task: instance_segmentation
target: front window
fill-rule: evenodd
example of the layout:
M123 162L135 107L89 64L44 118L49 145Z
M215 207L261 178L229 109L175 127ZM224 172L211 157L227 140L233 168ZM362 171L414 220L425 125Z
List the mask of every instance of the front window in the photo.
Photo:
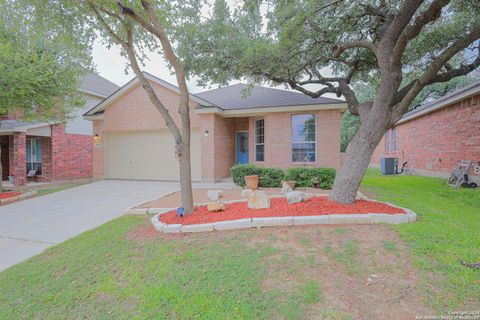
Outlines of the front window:
M259 119L255 121L255 160L259 162L263 162L265 158L265 154L264 133L264 119Z
M31 170L35 170L35 175L42 175L42 148L41 139L37 138L26 138L26 173L29 174Z
M316 118L314 114L303 114L301 115L292 115L292 162L316 162Z

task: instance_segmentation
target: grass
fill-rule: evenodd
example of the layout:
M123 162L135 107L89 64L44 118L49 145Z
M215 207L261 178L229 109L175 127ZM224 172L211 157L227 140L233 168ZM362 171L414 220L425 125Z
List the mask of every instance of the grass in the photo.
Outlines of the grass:
M0 273L0 319L14 318L43 319L75 318L80 315L87 319L195 319L260 319L277 318L298 319L308 306L322 300L319 284L309 279L297 279L289 290L276 285L263 289L262 284L266 278L274 276L265 260L279 252L269 245L249 244L245 236L226 237L217 242L201 235L195 241L181 237L168 238L158 238L153 241L135 242L125 236L126 232L146 223L145 217L128 216L117 219L52 248L41 255ZM276 263L281 271L289 270L289 266L280 262Z
M440 314L453 310L467 310L478 309L480 293L480 272L464 267L458 261L480 261L480 192L476 190L455 190L447 187L442 179L407 176L382 176L370 170L362 183L362 190L379 199L410 208L418 213L418 223L393 226L371 226L278 228L184 235L169 235L149 234L145 226L149 226L148 218L137 216L124 216L47 250L42 254L0 273L0 319L196 319L335 319L378 318L378 314L422 314L433 308ZM378 274L377 282L365 286L369 274ZM422 306L425 299L432 308ZM138 230L145 230L140 238Z
M358 254L358 242L354 239L352 240L348 240L345 244L343 250L336 250L331 247L327 245L325 248L325 253L334 257L336 261L343 265L348 275L352 275L358 271L358 265L356 261L356 257Z
M61 191L75 187L85 184L87 182L82 182L80 183L76 182L73 182L69 183L64 183L52 186L52 187L46 186L48 187L36 189L37 191L37 196L41 196Z
M391 202L414 210L418 215L418 223L395 226L401 237L413 250L415 265L422 270L425 281L424 286L425 294L429 302L438 310L453 310L463 305L479 307L480 292L480 271L461 266L459 260L474 262L480 261L480 190L468 189L454 189L446 185L445 179L403 175L393 176L381 176L377 170L369 170L362 184L363 190L372 195L378 200ZM390 244L384 241L384 248L388 250L396 249Z

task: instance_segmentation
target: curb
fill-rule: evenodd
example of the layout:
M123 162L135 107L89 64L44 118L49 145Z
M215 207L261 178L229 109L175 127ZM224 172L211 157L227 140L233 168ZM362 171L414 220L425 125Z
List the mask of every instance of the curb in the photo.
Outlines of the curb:
M249 218L225 221L211 223L186 225L178 224L165 224L158 219L162 213L158 213L151 218L151 222L156 230L166 233L183 233L206 232L254 228L271 227L296 226L328 224L334 225L337 224L377 224L382 223L395 224L412 223L416 221L417 217L416 213L408 209L396 206L397 207L405 210L406 214L371 213L365 214L337 214L310 216L267 217L261 218Z
M0 200L0 204L5 204L11 202L12 202L26 198L37 194L37 191L35 190L31 191L28 192L24 193L23 193L17 196L4 199L2 199Z

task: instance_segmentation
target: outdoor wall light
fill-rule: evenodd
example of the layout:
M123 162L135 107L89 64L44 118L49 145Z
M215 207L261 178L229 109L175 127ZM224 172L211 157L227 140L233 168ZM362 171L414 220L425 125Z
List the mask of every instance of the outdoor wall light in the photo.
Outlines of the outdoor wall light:
M206 129L204 132L205 137L208 137L209 133L208 129L207 131Z
M97 141L98 141L99 137L99 135L97 134L94 135L94 140Z

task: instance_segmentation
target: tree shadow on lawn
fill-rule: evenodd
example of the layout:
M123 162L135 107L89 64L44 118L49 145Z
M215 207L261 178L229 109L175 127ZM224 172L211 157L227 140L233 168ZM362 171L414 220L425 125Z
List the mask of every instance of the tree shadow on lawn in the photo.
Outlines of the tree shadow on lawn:
M49 249L40 255L0 273L0 318L57 319L75 319L80 315L86 319L154 319L233 319L413 319L415 315L434 313L423 305L418 273L411 267L407 250L394 231L383 226L363 225L335 227L331 226L316 226L254 229L193 234L163 234L154 230L147 216L124 216ZM383 241L388 241L387 250Z
M269 228L175 235L158 233L152 232L152 228L148 223L126 233L126 237L140 245L165 241L174 243L178 254L184 255L188 252L197 252L191 270L197 270L214 255L212 261L219 269L228 270L220 267L226 260L240 275L245 269L256 274L247 276L256 279L249 291L254 295L256 301L268 300L274 304L261 302L252 307L258 311L264 310L257 315L261 318L270 313L274 318L297 319L386 319L414 319L416 315L435 314L432 310L424 306L419 275L411 265L408 256L408 250L398 237L395 231L380 225L333 226L313 226L278 228ZM237 259L250 261L246 264L240 263ZM244 299L243 293L239 293L239 298ZM229 277L227 272L222 278Z

